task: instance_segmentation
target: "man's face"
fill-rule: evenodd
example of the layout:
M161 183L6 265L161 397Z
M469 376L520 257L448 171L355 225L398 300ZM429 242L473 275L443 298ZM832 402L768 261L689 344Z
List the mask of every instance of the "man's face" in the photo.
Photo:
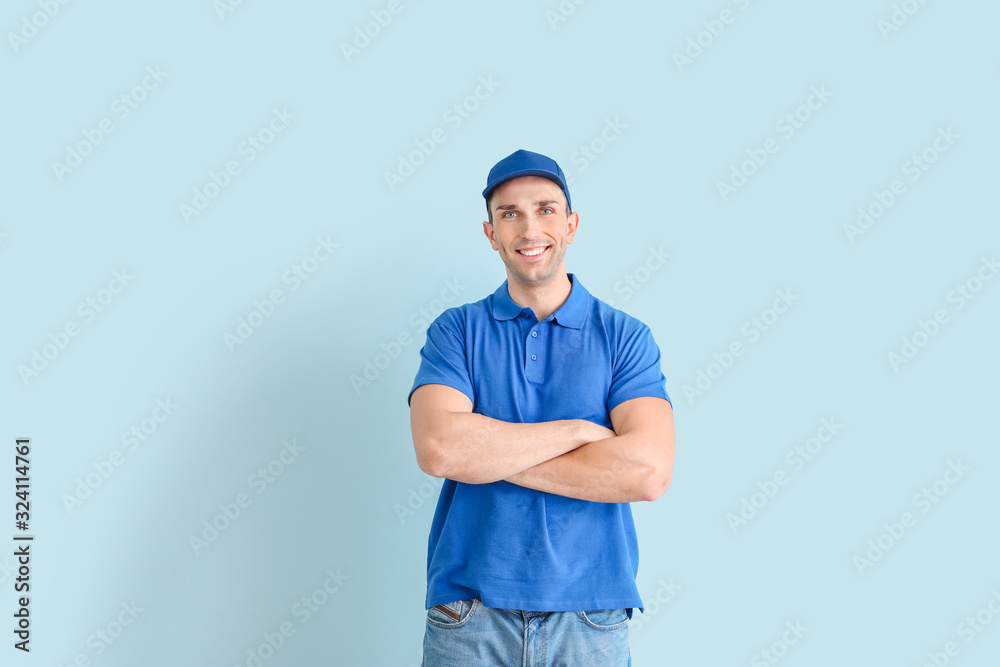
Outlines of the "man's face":
M526 286L541 286L565 273L564 257L567 246L572 243L578 223L578 213L566 214L566 196L557 184L545 178L529 176L512 179L502 184L491 193L490 202L493 223L484 222L484 231L507 268L509 279L518 281Z

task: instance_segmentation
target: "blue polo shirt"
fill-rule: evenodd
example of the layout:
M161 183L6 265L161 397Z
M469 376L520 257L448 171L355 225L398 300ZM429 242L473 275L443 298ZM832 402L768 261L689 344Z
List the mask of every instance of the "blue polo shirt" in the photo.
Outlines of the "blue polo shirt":
M417 374L410 393L423 384L443 384L464 392L471 400L474 412L507 422L527 423L580 418L611 428L610 411L622 402L639 397L668 398L660 365L660 352L646 324L592 296L573 274L567 274L573 286L562 307L540 322L530 308L517 305L509 296L507 280L490 297L444 311L428 328ZM635 582L638 569L637 537L629 504L586 501L527 488L502 480L485 484L469 484L445 479L438 500L428 542L426 607L479 596L486 607L539 611L565 611L643 607Z

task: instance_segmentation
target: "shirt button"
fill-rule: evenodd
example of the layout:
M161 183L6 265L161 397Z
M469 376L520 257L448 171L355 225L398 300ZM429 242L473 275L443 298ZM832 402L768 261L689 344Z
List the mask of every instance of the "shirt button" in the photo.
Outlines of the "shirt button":
M536 355L532 354L534 355L531 355L531 359L534 360L536 360Z
M534 338L536 338L538 334L536 333L538 332L535 331L531 332L531 336Z

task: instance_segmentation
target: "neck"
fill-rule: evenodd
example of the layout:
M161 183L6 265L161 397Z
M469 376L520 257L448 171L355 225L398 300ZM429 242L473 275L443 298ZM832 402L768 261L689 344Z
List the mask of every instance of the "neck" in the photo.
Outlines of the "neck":
M571 291L572 284L567 274L563 268L552 280L540 285L526 285L516 281L508 274L508 291L511 298L516 304L522 307L530 307L540 322L557 310L567 299Z

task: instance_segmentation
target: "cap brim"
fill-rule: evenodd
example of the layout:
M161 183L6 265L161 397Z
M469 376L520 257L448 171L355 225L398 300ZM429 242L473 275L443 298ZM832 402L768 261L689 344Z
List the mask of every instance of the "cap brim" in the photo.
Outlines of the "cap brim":
M539 169L525 169L505 175L503 179L489 185L483 192L484 198L488 198L489 194L499 186L508 181L517 178L529 176L533 176L542 177L553 182L562 189L562 185L557 174L553 172Z

